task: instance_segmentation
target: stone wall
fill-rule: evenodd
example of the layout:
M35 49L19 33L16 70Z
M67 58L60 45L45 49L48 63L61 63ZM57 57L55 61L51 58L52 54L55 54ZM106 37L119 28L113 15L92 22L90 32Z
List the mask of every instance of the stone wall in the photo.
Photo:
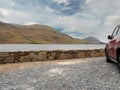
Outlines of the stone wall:
M33 51L17 52L0 52L0 64L13 63L24 62L39 61L53 60L57 60L70 59L78 59L83 58L96 57L100 57L105 56L104 50L102 49L98 49L94 50L70 50L66 51L62 50L50 51Z

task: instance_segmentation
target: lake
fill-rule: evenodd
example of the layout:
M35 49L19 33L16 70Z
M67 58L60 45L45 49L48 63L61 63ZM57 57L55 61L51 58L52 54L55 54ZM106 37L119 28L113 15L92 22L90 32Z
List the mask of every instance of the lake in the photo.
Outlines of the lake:
M105 45L103 44L0 44L0 52L13 51L38 51L42 50L43 52L43 50L47 51L52 50L85 50L100 49L104 49L105 47Z

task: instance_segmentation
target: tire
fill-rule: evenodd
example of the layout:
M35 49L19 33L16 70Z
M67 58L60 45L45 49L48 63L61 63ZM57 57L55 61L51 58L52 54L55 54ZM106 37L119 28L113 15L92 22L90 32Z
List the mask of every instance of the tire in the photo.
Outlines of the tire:
M120 75L120 53L118 51L117 55L118 67L118 71Z
M105 48L106 60L107 63L112 63L112 62L109 57L106 49Z

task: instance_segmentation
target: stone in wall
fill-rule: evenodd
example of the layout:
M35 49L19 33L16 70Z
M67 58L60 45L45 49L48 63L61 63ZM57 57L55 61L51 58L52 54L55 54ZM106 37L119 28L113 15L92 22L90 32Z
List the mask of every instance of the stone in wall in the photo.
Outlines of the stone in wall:
M19 62L29 62L30 60L29 56L21 56L19 60Z
M92 51L91 52L91 57L95 57L99 55L98 54L96 50Z
M96 56L100 56L101 54L100 50L95 50L95 52Z
M9 56L15 56L15 53L17 52L9 52Z
M0 61L3 61L4 58L2 57L0 57Z
M21 61L19 61L20 59L20 52L13 52L14 54L14 62L16 63Z
M0 52L0 58L7 57L9 56L9 53L7 52Z
M56 55L57 51L55 51L51 52L53 51L49 52L51 51L47 52L47 59L50 60L55 60Z
M54 58L56 60L58 60L60 55L61 55L62 51L59 50L54 52L56 52L56 54Z
M20 56L25 56L30 54L27 52L20 52L20 54L19 52Z
M73 59L77 59L77 57L79 53L79 51L77 49L76 51L72 51L72 54L71 54L73 58Z
M2 56L0 59L0 64L2 64L4 59Z
M32 52L29 54L29 57L30 61L37 61L38 60L37 55L36 53Z
M88 51L84 51L85 55L85 57L91 57L91 50L86 50Z
M78 60L80 58L86 58L84 51L80 51L77 56Z
M42 61L47 60L47 57L46 52L39 52L38 55L38 61Z
M9 63L14 63L14 57L12 57L8 56L10 57L5 57L3 61L3 63L6 63L4 64Z
M74 57L72 55L66 52L62 52L59 57L59 59L72 59Z
M4 64L3 61L0 61L0 64Z
M105 51L103 50L99 50L100 52L100 56L105 56Z

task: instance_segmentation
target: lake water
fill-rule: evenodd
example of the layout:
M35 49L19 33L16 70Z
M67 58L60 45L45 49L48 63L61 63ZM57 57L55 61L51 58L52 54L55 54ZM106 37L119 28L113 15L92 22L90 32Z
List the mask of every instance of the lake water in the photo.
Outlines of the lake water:
M43 50L41 51L46 50L44 51L53 50L85 50L100 49L104 49L105 47L105 45L103 44L0 44L0 52L11 51L38 51Z

